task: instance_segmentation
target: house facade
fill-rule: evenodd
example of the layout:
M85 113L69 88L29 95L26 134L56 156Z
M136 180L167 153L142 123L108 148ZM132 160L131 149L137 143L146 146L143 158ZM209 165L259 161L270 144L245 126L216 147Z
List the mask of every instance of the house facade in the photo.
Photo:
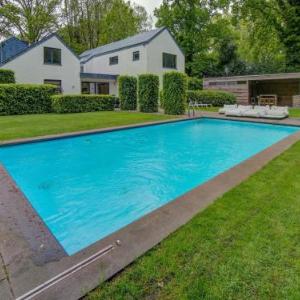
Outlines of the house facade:
M52 34L44 38L40 41L31 45L14 37L0 43L0 68L10 69L14 71L17 83L34 83L39 84L48 83L57 85L59 91L68 94L111 94L118 95L118 87L117 78L121 75L127 75L136 76L140 74L150 73L158 75L162 84L162 77L165 72L175 70L183 73L185 69L185 58L182 51L166 27L153 30L138 34L119 41L86 51L78 57L72 50L68 48L58 35Z
M127 75L136 76L140 74L148 73L157 74L160 78L160 82L162 82L162 77L165 72L175 70L183 73L185 69L185 58L182 51L170 33L167 28L159 28L146 32L106 45L86 51L80 55L81 71L82 92L118 94L117 77L120 75Z
M15 73L16 83L28 83L41 84L48 83L57 85L59 91L68 94L78 94L81 92L80 73L80 64L79 59L64 43L56 34L51 34L38 42L30 45L25 42L21 41L14 37L7 40L1 43L0 48L1 57L0 64L0 68L9 69L13 70Z

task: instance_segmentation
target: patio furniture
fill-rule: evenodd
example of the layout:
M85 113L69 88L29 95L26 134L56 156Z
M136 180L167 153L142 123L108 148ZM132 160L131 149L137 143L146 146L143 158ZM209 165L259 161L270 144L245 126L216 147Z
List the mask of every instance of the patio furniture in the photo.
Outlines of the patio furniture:
M194 107L212 107L212 104L206 103L202 103L194 102Z
M259 106L257 105L253 107L250 105L241 105L234 107L225 107L225 104L223 108L223 109L218 112L222 113L224 112L226 116L245 117L263 118L272 119L282 119L288 117L289 115L288 107L268 106Z
M220 108L219 111L220 114L226 114L224 113L228 110L233 110L238 108L237 104L230 105L226 104L228 105L224 105L223 108Z
M259 95L258 98L258 105L268 105L272 106L273 105L277 106L278 100L278 99L277 95Z
M250 105L239 105L237 108L226 110L225 113L226 116L243 116L244 113L252 108L252 106Z

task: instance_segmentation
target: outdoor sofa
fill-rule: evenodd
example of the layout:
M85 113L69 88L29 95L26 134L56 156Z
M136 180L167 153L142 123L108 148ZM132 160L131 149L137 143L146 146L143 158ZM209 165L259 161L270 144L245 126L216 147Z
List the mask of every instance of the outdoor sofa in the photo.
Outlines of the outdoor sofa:
M254 106L254 107L250 105L224 105L224 107L219 110L220 115L221 114L225 114L226 116L245 117L263 118L274 119L282 119L288 117L289 115L288 107L271 106Z

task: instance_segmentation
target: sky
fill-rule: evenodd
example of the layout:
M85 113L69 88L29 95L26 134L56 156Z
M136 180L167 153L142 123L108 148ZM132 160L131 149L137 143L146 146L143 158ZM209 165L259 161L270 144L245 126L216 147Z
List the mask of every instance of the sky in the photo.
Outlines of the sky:
M148 13L150 13L153 18L153 12L155 8L160 6L160 4L164 1L160 0L134 0L135 3L141 5L145 7ZM154 17L153 20L155 24L156 19Z

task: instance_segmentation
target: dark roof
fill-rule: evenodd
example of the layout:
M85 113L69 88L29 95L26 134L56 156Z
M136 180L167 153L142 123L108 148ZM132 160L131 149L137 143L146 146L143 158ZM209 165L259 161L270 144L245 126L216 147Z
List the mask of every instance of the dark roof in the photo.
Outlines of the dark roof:
M60 37L55 33L51 33L43 38L41 40L30 45L29 46L27 43L17 39L18 38L12 37L12 38L24 43L26 43L27 45L27 47L25 47L21 50L17 52L16 51L14 55L11 55L7 58L1 61L0 62L0 66L2 66L7 63L15 59L16 58L32 49L48 40L54 36L59 39L62 44L70 50L77 59L79 59L79 58L72 49L70 49ZM3 43L7 41L7 40L3 42Z
M80 78L85 79L101 79L112 80L116 80L118 76L118 75L107 74L93 73L80 73Z
M23 51L28 47L28 43L18 39L18 38L15 37L11 37L7 39L0 43L0 63L1 63L8 60L12 57Z
M80 57L81 62L85 63L86 62L92 58L96 56L98 56L112 52L114 52L121 49L128 48L139 45L148 43L159 34L164 30L166 29L166 27L162 27L156 29L141 33L127 38L122 40L118 41L105 45L83 52L79 57Z

